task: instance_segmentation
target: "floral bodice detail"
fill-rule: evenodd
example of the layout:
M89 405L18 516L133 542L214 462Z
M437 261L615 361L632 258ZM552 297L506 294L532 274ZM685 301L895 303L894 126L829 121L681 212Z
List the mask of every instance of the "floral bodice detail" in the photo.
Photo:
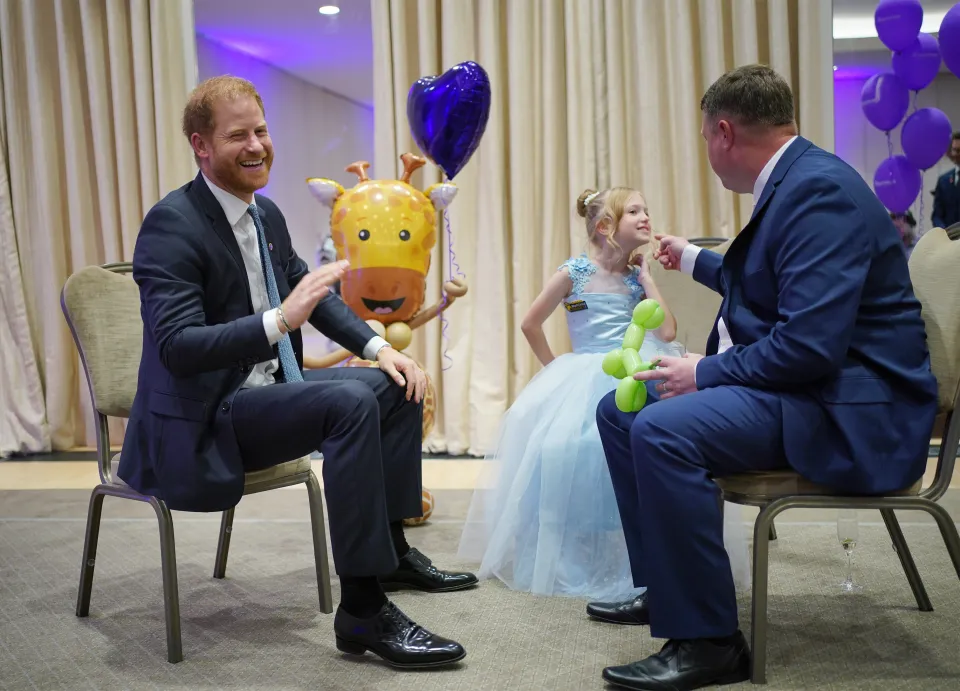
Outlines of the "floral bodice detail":
M592 277L597 271L597 267L585 253L577 257L570 258L560 266L558 270L566 268L573 285L571 294L586 294L586 288ZM645 293L639 281L639 267L632 267L630 273L623 276L622 280L632 296L642 298Z

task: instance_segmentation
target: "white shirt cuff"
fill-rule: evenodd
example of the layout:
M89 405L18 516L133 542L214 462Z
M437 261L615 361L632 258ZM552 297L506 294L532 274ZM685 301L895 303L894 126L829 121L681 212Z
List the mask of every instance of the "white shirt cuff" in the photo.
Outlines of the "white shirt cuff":
M378 353L383 347L389 346L389 344L386 340L379 336L375 336L369 340L365 346L362 354L364 359L372 361L375 361Z
M680 267L681 272L687 274L692 274L695 266L697 257L702 248L692 244L688 244L684 249L681 256Z
M280 341L283 335L277 323L278 319L278 309L274 308L263 313L263 323L266 336L270 345L273 345Z

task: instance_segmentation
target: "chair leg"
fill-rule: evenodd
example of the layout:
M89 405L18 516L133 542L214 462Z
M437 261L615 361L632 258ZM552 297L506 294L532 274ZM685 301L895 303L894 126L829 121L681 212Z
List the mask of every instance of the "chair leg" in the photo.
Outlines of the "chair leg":
M102 485L98 485L92 492L90 498L83 553L76 611L76 616L85 617L89 616L89 611L98 542L103 501L105 496L102 490Z
M161 557L168 656L169 663L178 663L183 660L177 570L173 523L171 514L165 503L152 497L149 503L153 506L158 518L160 537Z
M769 513L769 507L764 506L760 511L754 525L754 552L752 592L751 633L751 653L752 657L751 680L753 684L763 684L767 681L765 675L766 653L769 546L769 539L762 539L770 536L773 530L773 520L776 513Z
M326 544L326 532L323 508L323 499L322 492L315 474L311 471L306 482L311 517L312 533L314 547L320 608L321 612L329 614L333 612L333 606L328 558Z
M222 513L222 517L221 526L215 562L213 577L219 579L223 579L225 575L231 536L235 507L232 507Z
M768 537L769 541L776 541L778 538L776 528L773 520L771 520L769 529L768 533Z
M928 513L936 520L947 549L959 578L960 578L960 536L958 533L956 525L947 510L941 505L931 501L920 508Z
M900 561L920 611L934 611L918 571L893 509L881 509L880 512Z

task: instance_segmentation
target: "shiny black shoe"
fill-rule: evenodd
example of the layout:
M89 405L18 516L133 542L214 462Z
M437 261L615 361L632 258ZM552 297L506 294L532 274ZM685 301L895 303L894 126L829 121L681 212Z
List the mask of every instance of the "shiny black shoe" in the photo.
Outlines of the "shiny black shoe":
M399 559L399 567L392 573L378 578L384 589L414 589L429 592L444 592L460 590L474 586L479 582L474 574L467 572L450 572L439 570L433 565L430 559L414 548L410 548L406 555Z
M393 667L409 669L440 667L458 662L466 656L466 651L460 644L432 633L412 621L394 604L388 601L376 616L368 619L358 619L339 606L335 617L334 626L337 648L344 653L352 655L362 655L367 651L376 654Z
M711 639L671 640L666 643L659 653L633 664L604 668L602 676L605 681L619 687L643 691L691 691L705 686L731 684L745 681L750 678L750 654L742 632L738 631L725 642L717 642Z
M586 609L588 616L601 621L624 625L649 625L649 615L646 592L640 595L633 599L620 602L609 603L603 602L593 602L588 604Z

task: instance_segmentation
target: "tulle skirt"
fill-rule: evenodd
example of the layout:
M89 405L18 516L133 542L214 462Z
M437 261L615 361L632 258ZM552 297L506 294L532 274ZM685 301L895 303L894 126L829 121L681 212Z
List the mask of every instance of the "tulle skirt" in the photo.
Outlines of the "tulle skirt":
M602 354L566 354L557 358L535 376L518 397L501 424L498 442L473 496L459 547L459 556L480 563L480 578L498 578L512 589L546 595L559 595L597 599L624 599L643 590L634 586L616 500L594 416L600 399L616 387L617 380L601 372ZM724 539L738 588L749 587L749 564L746 535L739 506L727 503L724 510Z

